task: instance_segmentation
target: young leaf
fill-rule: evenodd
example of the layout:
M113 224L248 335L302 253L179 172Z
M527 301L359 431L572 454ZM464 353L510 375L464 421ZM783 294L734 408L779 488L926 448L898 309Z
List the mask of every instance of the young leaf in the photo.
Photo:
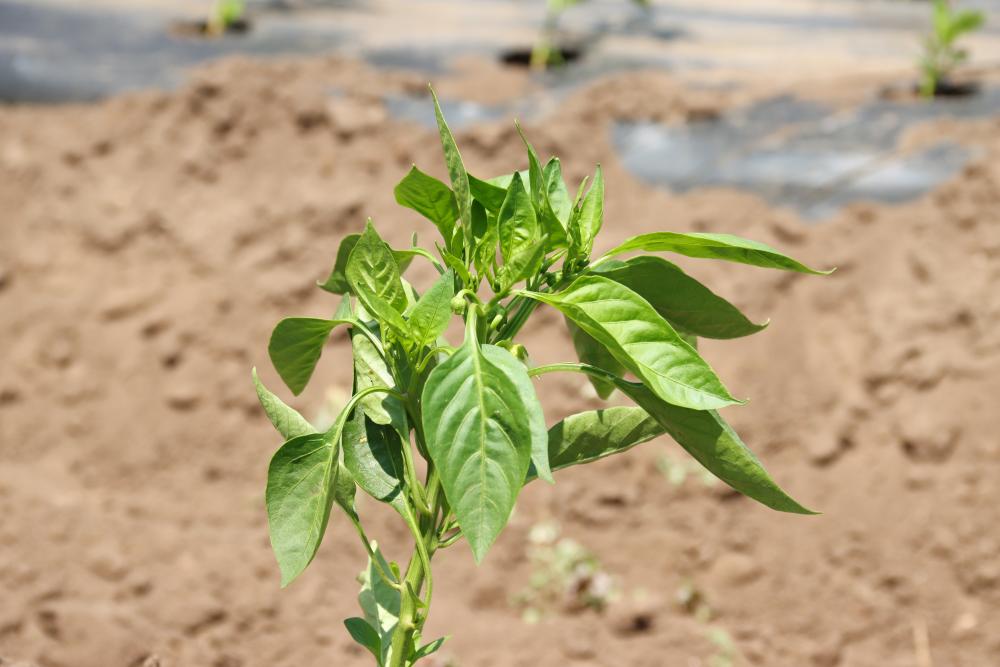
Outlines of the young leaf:
M349 633L354 641L369 651L381 665L381 638L378 632L364 619L356 617L352 617L344 620L344 624Z
M554 471L575 465L591 462L627 450L637 445L653 439L665 432L664 428L642 408L623 406L584 412L572 415L554 425L548 432L549 461Z
M427 657L438 651L448 638L447 637L443 637L428 643L419 648L413 655L414 662Z
M461 221L464 235L467 240L471 225L471 199L469 178L454 138L444 118L439 101L433 89L431 89L436 118L447 168L451 181L458 212L458 216Z
M579 208L571 218L569 230L571 257L589 257L593 247L593 243L602 226L604 201L604 185L601 167L597 166L592 184Z
M529 190L532 202L537 214L539 224L544 234L548 236L550 248L564 247L566 243L566 231L564 224L554 212L548 197L545 174L537 154L521 129L520 125L515 125L527 151L529 160Z
M548 439L544 414L531 380L524 365L505 349L487 344L481 348L483 356L508 378L520 395L521 402L525 407L531 433L531 462L540 478L554 484L549 463L548 448Z
M440 276L426 293L422 295L410 313L409 326L415 340L420 344L424 345L434 343L446 329L451 318L451 311L450 302L454 295L454 272L448 271Z
M498 291L503 292L507 290L515 284L534 275L539 271L547 249L546 241L548 237L542 237L534 243L527 246L502 265L497 275Z
M336 464L339 446L339 433L319 434L315 433L296 437L286 442L272 458L268 472L266 497L271 543L281 571L281 587L287 586L306 568L313 558L322 540L335 496L333 492L339 468Z
M545 185L547 198L552 211L564 226L568 223L573 206L561 171L561 164L559 158L553 156L543 169L543 178Z
M696 258L718 259L761 267L821 275L832 273L833 269L825 271L812 269L785 255L765 244L726 234L655 232L637 236L629 239L603 256L608 257L631 251L664 252L673 252L686 256Z
M335 294L348 294L351 290L346 274L346 267L351 252L362 235L353 232L344 237L340 244L333 269L327 279L322 283L317 283L320 288ZM416 254L409 250L392 250L401 275L408 267Z
M530 251L531 246L536 243L539 235L537 218L529 196L525 189L520 174L515 174L509 188L505 199L498 216L498 223L500 250L505 262L509 262L519 253Z
M582 362L602 369L621 377L627 371L610 352L607 348L577 326L567 317L565 320L578 358ZM600 376L590 375L588 377L593 387L602 399L608 399L616 387L612 382Z
M387 503L403 515L406 510L402 489L404 470L400 436L392 427L375 424L359 407L345 425L343 436L344 464L359 487L378 500Z
M329 292L337 294L345 294L350 292L350 286L347 280L345 272L348 260L351 252L356 245L361 235L356 233L346 235L343 239L339 246L334 266L329 276L323 283L319 284L321 288Z
M252 377L259 400L268 418L280 434L287 440L300 436L315 433L316 429L295 410L287 405L279 398L267 389L259 379L256 368L252 368Z
M336 465L337 471L334 477L334 485L333 490L334 500L355 524L360 523L360 518L357 513L355 506L356 492L357 486L351 474L342 463L338 461Z
M307 384L322 353L323 348L331 332L336 326L344 324L351 325L351 320L338 319L328 320L313 318L287 318L280 321L273 330L268 347L268 352L273 365L284 382L295 395L300 394Z
M381 572L391 576L392 569L383 556L377 544L372 542L373 553L378 562L377 567L370 557L367 566L360 576L362 586L358 599L367 623L379 633L381 649L380 664L387 664L393 634L398 624L401 605L400 592L388 584L382 577Z
M529 411L533 408L523 403L521 391L495 363L501 354L509 356L511 363L520 365L508 352L483 353L473 331L467 331L465 344L432 371L422 392L423 422L428 452L440 475L445 494L472 549L476 561L480 562L508 520L525 477L531 456L532 429Z
M654 418L667 433L703 466L734 489L775 510L801 514L815 514L787 495L773 480L753 453L716 411L687 409L664 402L645 386L619 379L615 381L619 389Z
M626 287L606 278L594 275L585 275L576 280L562 292L554 293L520 292L527 296L554 306L607 349L623 366L638 376L662 399L674 404L698 410L712 409L741 402L731 396L713 370L646 301Z
M515 173L508 188L507 196L499 213L497 223L501 253L505 261L498 273L499 292L505 291L518 282L529 277L538 271L545 253L546 248L540 237L540 231L535 211L520 175Z
M490 275L495 271L497 249L499 237L497 218L495 214L489 212L477 199L472 206L473 263L478 275Z
M364 304L366 295L374 295L401 313L406 307L406 297L402 286L400 272L390 247L380 237L369 218L364 231L350 255L346 269L346 276L352 287Z
M495 213L499 211L507 194L507 183L502 186L497 184L479 179L469 174L470 189L472 197L482 205L486 209Z
M397 185L394 190L396 201L401 205L416 211L435 224L447 244L451 244L454 234L454 225L459 216L458 206L454 194L444 183L420 171L417 167L413 166L410 171Z
M717 339L730 339L749 335L766 328L767 323L754 324L734 306L682 271L680 267L659 257L639 256L623 262L613 260L605 262L593 268L593 272L626 286L647 300L663 317L674 325L696 336Z
M354 363L355 391L359 392L370 387L378 387L395 388L395 381L379 350L365 334L355 328L351 330L351 338ZM379 392L361 398L360 406L371 420L380 425L391 425L401 435L408 434L408 423L404 406L397 397ZM363 319L367 317L367 313L361 310L358 317Z
M472 276L461 258L449 252L438 244L437 248L446 266L454 272L460 279L465 286L472 286Z
M398 266L390 248L380 237L369 219L365 230L351 254L346 269L346 275L353 291L367 310L382 322L390 326L404 338L408 338L409 328L401 314L407 307L407 298L403 286Z
M527 138L519 124L515 122L515 126L524 145L528 155L529 166L528 170L531 196L536 208L541 210L543 201L545 201L547 192L545 184L544 172L537 154L535 150Z

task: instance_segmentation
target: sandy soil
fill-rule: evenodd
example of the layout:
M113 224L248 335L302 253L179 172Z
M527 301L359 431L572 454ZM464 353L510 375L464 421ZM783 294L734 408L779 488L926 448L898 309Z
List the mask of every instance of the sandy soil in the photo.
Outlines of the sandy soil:
M356 612L354 574L363 566L363 552L342 520L334 524L312 569L284 592L269 548L262 502L266 463L279 443L256 405L248 373L254 363L277 389L264 352L270 328L281 315L327 315L336 303L312 285L329 269L339 238L371 215L393 242L431 229L394 203L391 189L411 162L442 175L435 134L388 118L375 93L420 91L424 81L338 59L268 64L230 63L214 67L177 94L143 93L96 106L0 109L0 465L0 665L29 661L42 667L367 665L339 623ZM929 130L977 144L984 156L952 182L914 203L893 208L858 204L826 224L811 226L752 197L718 189L676 196L646 187L622 171L609 144L608 123L622 117L680 121L738 101L702 91L694 97L665 75L635 74L597 82L568 99L552 119L528 128L541 152L559 154L574 180L602 161L608 185L605 247L630 234L662 228L734 232L775 244L808 263L840 267L826 279L688 261L683 264L757 318L772 317L770 329L750 339L703 346L731 389L752 402L727 414L789 492L825 514L811 518L777 514L696 479L671 485L656 465L677 447L665 439L526 490L508 532L478 570L464 546L441 553L429 634L454 634L437 666L545 666L987 667L1000 663L1000 446L995 398L1000 385L1000 180L1000 120L942 124ZM598 556L625 594L604 613L565 611L527 625L509 601L529 581L528 533L540 520L554 520ZM479 175L509 171L524 159L507 122L458 133L467 163ZM346 391L346 341L336 336L312 386L295 405L316 416L329 390ZM542 387L549 418L595 403L574 378L555 378ZM526 342L539 363L565 354L569 342L550 312L527 333ZM400 524L365 498L360 507L391 555L402 559L407 543ZM464 81L519 93L531 84L487 68ZM708 633L722 629L739 653L727 658ZM700 613L677 601L684 590L697 592ZM333 85L344 92L331 103L325 95Z

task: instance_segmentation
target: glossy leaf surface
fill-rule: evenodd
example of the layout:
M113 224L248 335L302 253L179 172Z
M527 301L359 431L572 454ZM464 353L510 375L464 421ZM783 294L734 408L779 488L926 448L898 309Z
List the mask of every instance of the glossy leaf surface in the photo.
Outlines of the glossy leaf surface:
M525 292L529 296L555 307L608 350L622 365L644 381L663 400L685 407L703 410L721 407L739 402L731 396L715 373L693 348L681 339L673 328L644 300L626 287L604 277L590 275L579 278L563 291L554 294Z
M661 258L650 256L639 256L623 262L608 261L594 268L595 273L624 285L644 298L668 321L687 332L704 338L729 339L750 335L766 328L767 323L757 324L751 321L733 305L687 274L676 265Z
M694 258L718 259L761 267L804 273L825 275L833 272L812 269L765 244L728 234L655 232L632 237L604 255L611 256L631 251L662 252L672 252Z
M487 358L474 338L467 333L465 344L430 373L422 395L423 423L428 451L441 477L443 488L477 561L481 561L507 522L526 474L531 456L532 426L520 389L496 363L494 352Z

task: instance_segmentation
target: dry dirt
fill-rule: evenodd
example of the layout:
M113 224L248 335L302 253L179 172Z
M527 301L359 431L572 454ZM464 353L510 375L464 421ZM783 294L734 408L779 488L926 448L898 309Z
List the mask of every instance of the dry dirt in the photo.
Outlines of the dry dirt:
M28 661L43 667L368 665L339 622L356 611L354 574L363 566L363 552L343 520L335 522L314 565L284 592L268 544L262 498L267 460L279 442L256 405L249 368L259 365L266 383L279 388L264 351L270 328L282 315L328 315L336 303L312 284L329 269L340 236L358 228L369 214L395 244L432 229L392 201L392 187L412 162L442 175L439 147L433 132L389 119L377 94L423 90L420 77L375 71L350 61L330 59L267 64L234 62L215 66L179 92L138 94L94 106L0 109L0 502L0 665ZM748 195L712 189L677 196L642 185L622 170L609 143L608 124L616 118L654 118L674 123L739 100L700 91L695 98L665 75L646 73L599 81L565 101L556 115L527 129L541 152L559 154L574 180L602 161L609 187L603 248L630 234L658 229L730 231L768 242L813 265L840 267L829 279L686 261L685 266L770 327L751 339L705 344L704 351L737 395L752 397L750 405L726 412L780 482L821 517L780 515L697 479L671 485L656 464L678 448L665 439L526 489L509 529L479 569L463 545L440 554L429 634L453 634L437 665L468 667L556 666L987 667L1000 664L1000 411L1000 189L1000 118L934 129L978 145L983 157L951 182L916 202L895 207L856 205L831 221L811 226ZM525 624L509 601L528 582L527 537L533 524L552 519L598 556L625 595L605 612L553 613L535 625ZM509 122L457 133L472 172L491 176L522 165L524 158ZM336 336L311 388L294 404L316 416L328 392L346 390L346 341ZM554 378L540 388L550 420L596 402L574 378ZM538 363L566 355L569 341L550 312L527 333L526 343ZM517 94L533 84L487 67L440 83ZM360 508L393 558L405 557L403 527L365 498ZM708 636L712 629L728 632L739 654L728 657ZM694 615L676 600L680 590L696 590L704 611Z

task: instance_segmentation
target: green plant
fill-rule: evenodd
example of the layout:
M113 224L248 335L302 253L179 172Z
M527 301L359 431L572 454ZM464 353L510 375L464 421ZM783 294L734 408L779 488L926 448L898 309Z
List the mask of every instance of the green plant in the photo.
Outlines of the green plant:
M215 35L219 35L223 34L232 27L244 19L245 13L245 4L244 0L216 0L207 23L207 28L208 32Z
M270 461L266 495L271 541L285 586L301 574L316 554L335 505L353 524L369 556L359 599L365 617L346 620L348 632L386 667L411 665L438 648L443 640L423 644L421 635L433 594L431 561L436 552L465 539L479 563L508 521L521 488L538 477L552 483L554 471L607 457L667 432L700 463L732 487L776 510L811 514L780 489L716 409L738 403L694 347L695 337L734 338L763 329L673 264L656 256L615 259L633 251L666 252L805 273L818 273L768 246L729 235L662 232L637 235L592 261L592 247L603 222L604 184L601 169L570 198L556 157L543 164L526 139L528 170L482 181L468 173L435 97L434 104L451 187L413 167L395 188L396 201L428 218L441 234L437 257L421 247L392 250L369 220L362 234L348 235L340 245L332 272L320 287L343 297L332 319L290 318L277 323L269 342L269 356L282 379L296 396L307 385L332 330L347 327L353 348L353 393L330 427L321 433L253 377L265 412L286 441ZM548 428L531 378L562 371L587 374L604 397L616 389L638 404L580 412ZM514 339L540 304L552 306L568 319L580 361L530 367L526 349ZM404 569L387 559L367 536L354 504L357 487L396 510L412 534L415 549ZM429 261L439 275L422 295L401 276L410 261ZM456 347L442 337L455 314L463 321L464 339Z
M983 25L985 17L982 12L970 10L954 10L948 0L933 0L932 31L924 39L924 50L920 63L921 78L920 91L924 97L933 97L938 91L941 84L947 80L956 67L968 59L968 52L956 46L956 42L962 35L975 31Z
M530 66L534 69L544 69L561 66L564 62L562 51L558 46L556 38L560 20L564 12L575 5L581 4L584 0L546 0L546 13L542 28L531 53ZM631 0L634 4L644 8L648 8L652 0Z

